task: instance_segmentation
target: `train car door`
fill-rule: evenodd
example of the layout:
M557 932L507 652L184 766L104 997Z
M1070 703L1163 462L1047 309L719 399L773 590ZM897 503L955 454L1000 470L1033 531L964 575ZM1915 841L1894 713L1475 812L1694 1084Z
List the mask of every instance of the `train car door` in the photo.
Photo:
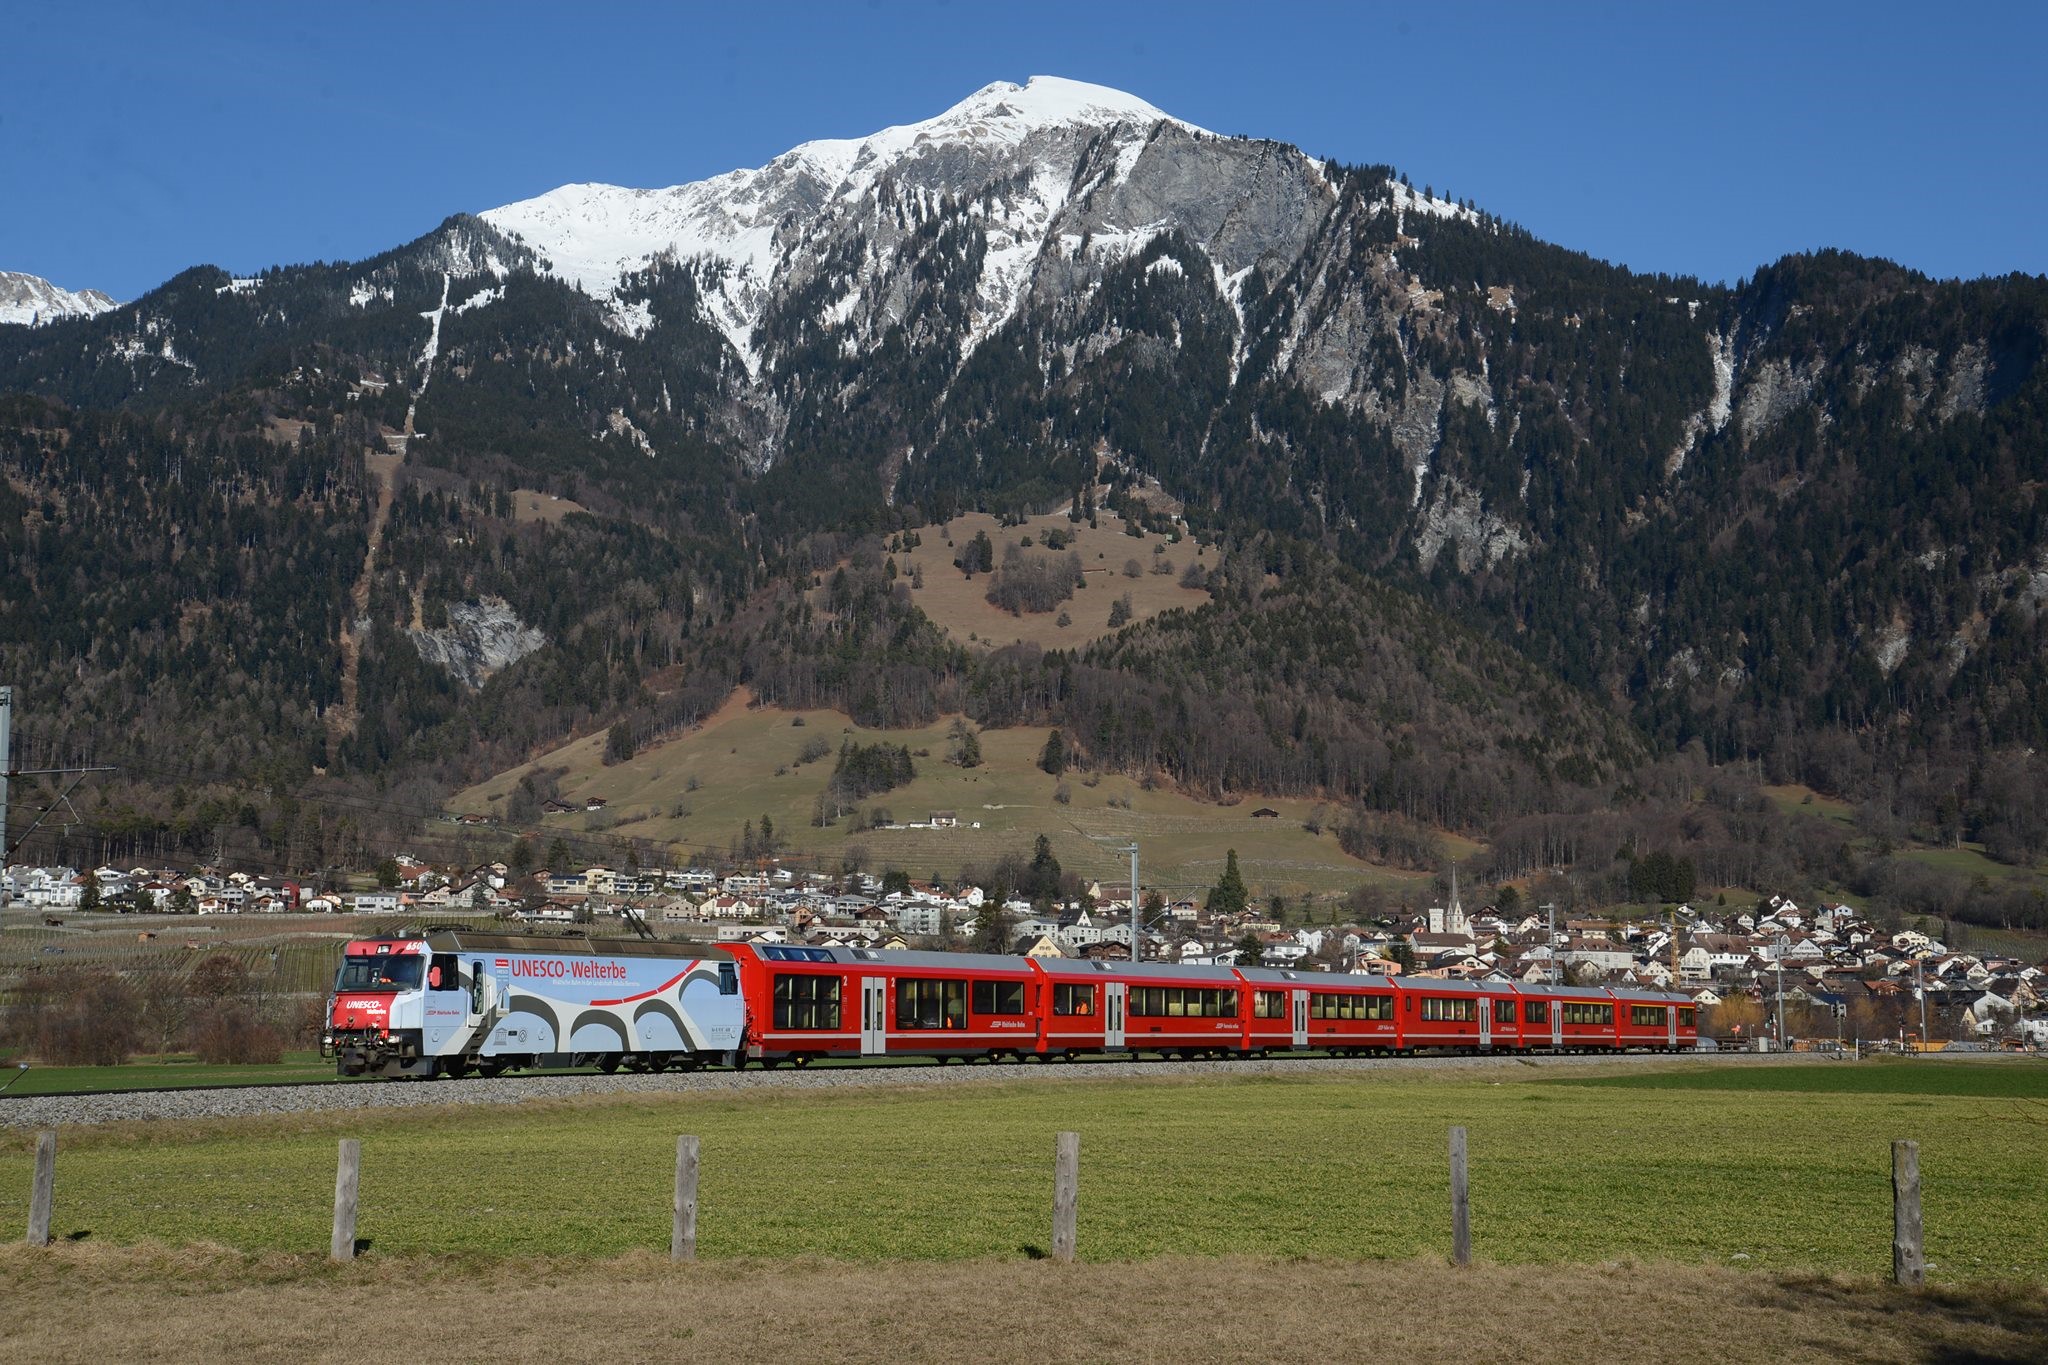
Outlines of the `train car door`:
M1563 1041L1562 1026L1562 1003L1552 996L1549 1002L1549 1012L1552 1047L1561 1050Z
M1128 985L1122 982L1107 982L1105 988L1105 1046L1109 1048L1121 1048L1126 1046L1126 1014Z
M879 1055L887 1052L887 978L870 976L862 978L861 1055Z
M1482 994L1477 998L1479 1030L1479 1044L1482 1049L1491 1049L1493 1042L1493 1003L1491 997Z
M1667 1022L1667 1042L1670 1047L1675 1048L1678 1042L1677 1027L1677 1008L1670 1006L1666 1006L1665 1011Z
M1292 1009L1292 1045L1296 1048L1306 1048L1308 1041L1309 991L1301 989L1291 991Z

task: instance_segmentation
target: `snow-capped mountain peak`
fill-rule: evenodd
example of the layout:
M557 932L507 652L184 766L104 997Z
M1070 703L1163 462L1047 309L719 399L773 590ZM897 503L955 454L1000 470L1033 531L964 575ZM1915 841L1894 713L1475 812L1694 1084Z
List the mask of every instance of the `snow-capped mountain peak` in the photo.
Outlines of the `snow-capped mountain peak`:
M101 291L89 289L74 292L59 287L42 278L24 273L0 271L0 324L39 325L73 317L91 317L117 308L119 303Z
M722 267L704 292L713 317L751 368L759 366L753 331L773 288L790 270L802 271L801 251L859 213L886 176L900 193L935 202L943 195L970 196L1000 182L1006 184L1003 212L990 221L990 247L1005 267L986 280L973 329L979 336L1014 307L1027 264L1073 191L1077 160L1103 130L1117 130L1115 160L1108 175L1126 176L1154 130L1166 124L1192 137L1204 132L1123 91L1055 77L1034 75L1027 83L993 82L932 119L881 130L863 138L808 141L759 167L659 190L580 183L480 214L486 222L537 250L549 271L597 298L613 298L623 277L661 258L702 261ZM621 325L635 327L633 314L620 310ZM1107 175L1086 187L1099 190Z

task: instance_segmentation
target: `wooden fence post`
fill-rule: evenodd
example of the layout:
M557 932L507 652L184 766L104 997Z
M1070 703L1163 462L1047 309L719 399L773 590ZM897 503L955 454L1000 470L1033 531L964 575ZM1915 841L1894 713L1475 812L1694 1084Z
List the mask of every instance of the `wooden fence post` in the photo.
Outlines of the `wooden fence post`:
M347 1261L354 1259L358 1200L360 1152L360 1141L355 1139L340 1139L330 1249L330 1260Z
M1917 1141L1896 1140L1892 1144L1892 1179L1894 1200L1893 1277L1898 1285L1917 1287L1924 1283L1923 1231Z
M699 1137L692 1135L678 1137L672 1227L671 1258L675 1262L692 1261L696 1258L696 1235L699 1164Z
M1056 1157L1052 1244L1052 1259L1069 1264L1075 1255L1078 1198L1078 1165L1080 1136L1077 1132L1063 1131L1056 1134Z
M45 1129L37 1134L33 1188L27 1239L29 1245L40 1247L49 1245L54 1193L54 1167L56 1151L56 1132Z
M1471 1243L1469 1217L1469 1197L1467 1173L1467 1131L1463 1126L1450 1128L1449 1144L1452 1208L1453 1259L1459 1267L1469 1266L1471 1258Z

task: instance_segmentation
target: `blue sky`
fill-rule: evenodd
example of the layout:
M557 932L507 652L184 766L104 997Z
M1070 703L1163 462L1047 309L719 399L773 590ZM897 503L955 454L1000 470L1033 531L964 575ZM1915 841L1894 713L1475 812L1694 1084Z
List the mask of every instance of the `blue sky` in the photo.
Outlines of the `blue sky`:
M2040 68L2048 43L2048 6L2033 4L1376 4L852 3L779 7L594 4L117 5L73 1L10 7L7 76L0 84L0 265L129 299L194 263L247 271L271 264L367 256L426 232L450 212L491 208L574 180L662 186L762 163L803 139L860 134L933 115L990 81L1053 74L1115 86L1215 131L1272 137L1351 162L1384 162L1563 244L1635 267L1733 280L1788 252L1830 245L1878 255L1942 276L2048 271L2048 103Z

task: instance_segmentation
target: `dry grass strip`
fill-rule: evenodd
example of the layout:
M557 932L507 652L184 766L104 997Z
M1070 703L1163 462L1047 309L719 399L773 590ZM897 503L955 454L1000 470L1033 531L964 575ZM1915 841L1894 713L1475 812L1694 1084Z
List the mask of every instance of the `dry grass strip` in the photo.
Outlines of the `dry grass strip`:
M356 1362L397 1353L502 1362L608 1357L738 1360L1123 1362L1213 1360L1375 1359L1753 1361L2038 1361L2048 1357L2048 1290L2035 1284L1905 1292L1875 1280L1627 1262L1573 1267L1480 1265L1459 1273L1439 1263L1169 1258L1111 1265L989 1260L939 1264L727 1261L678 1267L645 1253L613 1259L368 1258L343 1267L301 1255L248 1256L215 1248L75 1246L0 1248L0 1358L46 1361L237 1358Z

